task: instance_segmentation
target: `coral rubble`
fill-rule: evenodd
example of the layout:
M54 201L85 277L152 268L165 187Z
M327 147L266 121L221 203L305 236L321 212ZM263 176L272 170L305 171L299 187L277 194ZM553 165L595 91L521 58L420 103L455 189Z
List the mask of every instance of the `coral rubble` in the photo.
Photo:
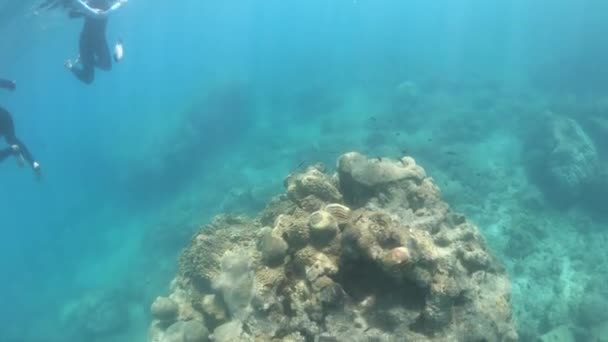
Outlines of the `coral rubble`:
M460 215L453 213L441 199L439 189L412 158L406 157L400 160L374 159L352 152L339 157L337 173L329 176L320 164L289 176L285 182L287 194L274 199L256 219L221 215L197 233L180 258L179 272L172 284L170 297L156 300L152 307L154 319L150 328L150 342L188 341L516 341L517 337L511 317L510 284L505 270L490 253L477 228Z

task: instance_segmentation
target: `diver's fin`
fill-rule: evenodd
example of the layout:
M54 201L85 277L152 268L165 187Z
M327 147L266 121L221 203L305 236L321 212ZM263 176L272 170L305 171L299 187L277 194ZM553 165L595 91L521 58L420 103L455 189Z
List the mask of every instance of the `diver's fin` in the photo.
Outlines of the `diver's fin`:
M122 38L119 38L117 42L114 47L114 54L113 52L114 61L117 63L121 61L124 56L124 50Z

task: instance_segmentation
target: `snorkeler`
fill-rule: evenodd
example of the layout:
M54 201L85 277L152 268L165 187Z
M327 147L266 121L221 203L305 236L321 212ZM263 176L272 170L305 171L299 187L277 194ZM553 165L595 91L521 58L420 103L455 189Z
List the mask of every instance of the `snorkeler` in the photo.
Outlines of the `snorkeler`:
M65 66L81 81L87 84L91 84L94 79L95 67L108 71L112 68L112 60L106 37L106 32L107 22L109 14L119 9L128 0L72 0L69 13L70 18L77 18L84 17L85 22L80 36L79 45L79 55L75 61L67 60ZM117 62L122 58L123 52L122 42L119 40L115 48L114 60Z
M40 165L33 157L26 146L16 137L13 120L11 115L7 110L0 106L0 136L4 137L6 141L10 146L4 149L0 149L0 162L11 156L16 156L19 165L23 165L26 160L39 177L41 170ZM16 89L15 82L8 80L0 79L0 88L4 88L12 91Z

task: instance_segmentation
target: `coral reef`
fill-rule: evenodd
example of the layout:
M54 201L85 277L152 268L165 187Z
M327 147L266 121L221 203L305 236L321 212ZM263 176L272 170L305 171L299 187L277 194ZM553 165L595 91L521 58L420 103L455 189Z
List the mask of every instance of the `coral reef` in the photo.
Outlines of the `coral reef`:
M176 302L169 298L165 297L157 297L153 303L151 307L151 312L153 317L158 320L164 322L176 322L179 312L179 308Z
M375 159L353 152L340 156L336 175L328 175L319 164L286 178L287 194L276 197L256 219L220 215L197 233L181 256L178 274L172 283L169 297L178 307L177 321L169 325L163 319L175 313L169 301L153 305L154 318L150 330L150 342L174 341L175 330L186 336L185 323L210 334L188 335L179 341L393 341L516 341L517 337L511 317L510 284L504 269L489 252L477 228L460 215L452 212L441 199L439 189L411 157L399 160Z
M537 180L543 190L555 201L559 204L569 204L580 200L591 186L599 181L602 168L599 155L594 142L578 123L573 119L547 113L538 128L528 139L527 146L528 167Z
M599 160L596 148L589 136L583 130L577 122L571 119L563 118L557 118L553 123L552 132L552 136L555 141L554 147L549 156L548 164L550 174L556 184L566 192L574 196L578 195L580 188L591 181L596 176Z

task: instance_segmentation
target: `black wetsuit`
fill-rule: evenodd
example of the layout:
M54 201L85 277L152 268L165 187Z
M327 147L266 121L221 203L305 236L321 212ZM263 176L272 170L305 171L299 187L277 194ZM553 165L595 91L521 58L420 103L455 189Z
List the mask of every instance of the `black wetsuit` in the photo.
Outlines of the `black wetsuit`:
M7 110L0 106L0 136L3 136L9 145L15 145L19 146L20 150L19 151L30 165L33 165L34 161L35 161L33 157L26 146L16 137L15 133L14 124L11 115ZM13 149L10 146L4 149L0 149L0 162L4 160L8 157L13 155L14 153Z
M15 132L14 125L11 114L7 110L0 106L0 137L4 137L6 141L9 145L18 145L20 152L30 165L33 165L34 161L35 161L28 148L16 137ZM15 153L10 146L4 149L0 149L0 162L4 160ZM3 79L0 79L0 88L5 88L11 90L15 90L15 83L11 81Z
M93 18L85 15L77 11L70 11L70 18L84 17L84 25L80 35L79 47L80 57L80 66L74 66L71 70L78 79L87 84L91 84L94 79L95 67L105 70L110 70L112 66L112 60L106 37L107 18ZM91 0L88 4L93 8L103 10L108 10L111 6L107 0Z

